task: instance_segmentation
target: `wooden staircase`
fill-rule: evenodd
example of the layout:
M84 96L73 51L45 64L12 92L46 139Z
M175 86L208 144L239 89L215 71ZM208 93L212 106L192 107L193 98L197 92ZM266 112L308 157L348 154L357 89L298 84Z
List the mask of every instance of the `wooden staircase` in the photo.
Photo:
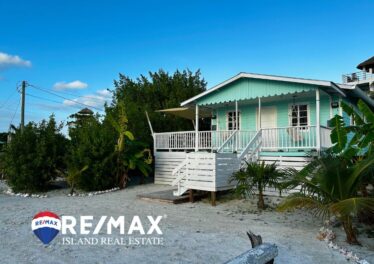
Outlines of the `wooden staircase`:
M233 149L238 147L235 132L218 148L217 153L213 153L195 152L187 153L185 160L178 165L172 172L172 176L176 178L172 181L172 186L177 186L178 190L174 191L174 196L180 196L190 189L210 191L215 191L233 188L234 184L227 183L232 173L247 165L247 162L253 162L257 161L261 147L261 130L256 133L254 137L248 140L246 146L240 149L238 154L234 153Z

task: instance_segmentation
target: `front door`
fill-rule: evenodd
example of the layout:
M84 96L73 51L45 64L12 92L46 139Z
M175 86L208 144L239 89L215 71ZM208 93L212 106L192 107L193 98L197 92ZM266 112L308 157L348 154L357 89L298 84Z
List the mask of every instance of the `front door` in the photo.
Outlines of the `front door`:
M278 146L278 132L276 128L277 128L277 111L275 106L270 106L272 107L261 107L261 126L260 124L259 111L257 107L257 110L256 114L257 120L257 130L262 129L262 147L268 149L276 149Z

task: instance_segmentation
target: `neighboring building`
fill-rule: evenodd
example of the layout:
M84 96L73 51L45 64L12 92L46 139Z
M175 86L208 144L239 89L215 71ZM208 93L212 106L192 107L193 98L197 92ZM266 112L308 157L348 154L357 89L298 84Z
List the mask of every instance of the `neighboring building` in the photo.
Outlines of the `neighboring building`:
M323 150L331 146L329 120L336 114L343 114L340 105L340 101L356 104L358 99L362 99L372 107L374 106L373 100L368 97L356 83L339 84L329 81L307 79L248 73L241 73L200 94L181 103L181 108L167 109L161 111L193 120L195 125L195 131L184 131L160 133L154 133L155 177L155 183L179 186L174 195L180 195L189 189L203 190L212 192L229 189L234 186L227 181L233 172L246 165L245 161L252 161L263 160L268 163L277 162L279 166L302 169L309 160L311 155L317 155ZM211 131L199 131L199 124L198 119L203 117L211 119ZM348 117L345 122L351 122Z
M348 74L344 74L342 77L344 85L345 84L352 85L356 85L362 90L367 93L370 97L374 98L374 56L359 64L356 68L360 70L361 71Z
M88 119L93 117L94 116L94 112L91 110L87 108L84 108L82 109L76 113L69 116L70 119L72 119L72 121L68 121L67 124L70 127L75 127L83 122Z

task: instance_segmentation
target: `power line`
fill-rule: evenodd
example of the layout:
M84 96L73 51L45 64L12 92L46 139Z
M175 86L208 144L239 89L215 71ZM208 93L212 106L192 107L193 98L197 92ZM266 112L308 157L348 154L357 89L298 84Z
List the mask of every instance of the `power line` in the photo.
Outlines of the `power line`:
M0 107L0 109L4 107L9 101L16 93L18 91L14 91L5 101Z
M1 109L0 108L0 113L3 112L7 112L12 113L17 109L13 108L6 107ZM38 114L40 114L40 112L32 111L28 110L27 113Z
M18 111L20 103L20 101L18 101L18 103L14 113L10 122L10 126L12 124L16 114Z
M54 100L43 97L37 96L32 94L26 93L26 95L31 97L43 100L48 101L55 103L61 104L61 102Z
M69 95L76 98L90 98L88 99L102 102L102 99L100 99L93 97L89 97L86 95L79 95L71 93L60 91L58 91L54 90L53 93L59 93ZM35 85L30 85L31 87L39 89L45 91L52 92L52 91L48 89L44 89L38 86L36 88Z
M34 98L42 100L51 102L59 104L61 104L61 102L51 99L43 97L37 96L32 94L26 93L26 95ZM66 106L73 107L79 109L80 109L82 108L77 105L68 105Z
M73 103L83 105L83 106L93 108L100 111L104 111L104 110L97 107L91 106L71 99L57 94L56 93L49 90L38 87L34 85L29 84L29 86L34 88L45 92L58 97L63 99L66 100L73 102Z

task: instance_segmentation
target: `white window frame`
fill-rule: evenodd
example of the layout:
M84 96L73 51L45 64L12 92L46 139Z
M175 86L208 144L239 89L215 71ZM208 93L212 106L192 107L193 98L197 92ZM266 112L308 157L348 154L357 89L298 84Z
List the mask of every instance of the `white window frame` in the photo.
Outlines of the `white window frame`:
M290 103L289 106L288 114L289 120L288 120L290 128L291 127L304 127L299 125L297 126L293 126L292 123L292 106L298 105L296 106L305 105L307 106L307 124L303 131L307 131L309 128L311 123L310 107L310 103L308 102L299 102L297 103ZM300 123L299 116L298 117L298 124Z
M226 130L228 130L229 131L229 113L236 113L236 111L234 110L231 111L231 110L227 111L226 112ZM241 122L241 111L238 111L238 117L239 115L238 123L238 127L239 129L237 130L240 130L242 125ZM236 129L234 129L230 130L230 131L234 131Z

